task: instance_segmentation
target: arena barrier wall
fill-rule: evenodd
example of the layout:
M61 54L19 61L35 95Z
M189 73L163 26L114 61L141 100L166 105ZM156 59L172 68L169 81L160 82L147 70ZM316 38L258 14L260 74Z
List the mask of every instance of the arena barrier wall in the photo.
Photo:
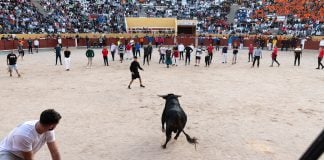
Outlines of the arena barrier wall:
M164 38L164 45L174 45L177 43L182 43L185 45L195 45L197 38L193 37L179 37L179 36L175 38L173 37ZM18 40L0 40L0 50L8 50L17 49L18 47ZM41 39L39 40L40 44L39 47L42 48L54 48L57 44L57 40L55 39ZM117 44L118 39L123 43L129 42L132 39L128 37L129 38L107 38L105 43L104 46L107 46L112 44L113 43ZM309 49L318 50L319 48L319 41L309 40L305 42L305 49ZM64 38L63 37L62 42L63 47L69 46L70 47L75 47L75 39L68 38ZM86 46L86 39L84 38L79 38L77 41L77 46ZM90 46L96 46L97 44L98 38L89 38ZM251 43L255 44L253 39L247 39L249 40L244 40L244 44L243 42L244 47L248 47ZM208 46L213 41L209 39L205 39L203 44L204 46ZM221 46L223 46L227 45L227 39L221 39ZM24 42L24 49L28 49L27 39ZM277 43L278 48L281 48L281 42L280 39ZM139 38L132 38L135 42L139 42ZM146 45L149 43L147 39L144 39L144 44ZM241 43L238 41L234 41L233 44L235 43L238 45ZM154 41L151 45L155 45Z

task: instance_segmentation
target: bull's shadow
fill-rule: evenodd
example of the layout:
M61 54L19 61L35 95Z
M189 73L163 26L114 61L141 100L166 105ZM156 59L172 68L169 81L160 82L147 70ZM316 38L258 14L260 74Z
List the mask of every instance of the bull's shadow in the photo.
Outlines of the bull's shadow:
M162 132L166 132L166 142L161 147L165 149L167 144L171 138L173 132L177 134L174 138L176 141L182 131L185 135L187 140L190 144L194 144L196 149L196 144L198 144L197 139L198 138L193 137L192 139L184 130L187 120L187 116L186 114L181 107L179 102L178 97L182 97L180 95L176 95L171 93L170 94L164 95L159 95L157 96L161 97L166 100L165 106L163 111L161 120L162 124ZM164 128L164 124L166 124L166 129Z

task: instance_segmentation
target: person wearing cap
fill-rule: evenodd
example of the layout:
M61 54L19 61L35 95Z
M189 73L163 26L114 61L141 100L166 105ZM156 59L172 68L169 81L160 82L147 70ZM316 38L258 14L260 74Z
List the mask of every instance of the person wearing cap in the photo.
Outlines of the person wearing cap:
M142 81L138 70L139 69L143 71L144 71L143 68L142 69L137 59L137 56L132 57L134 58L134 59L130 66L130 70L132 74L132 78L128 86L128 89L131 89L131 85L135 79L139 78L140 83L140 87L144 88L146 86L142 85Z

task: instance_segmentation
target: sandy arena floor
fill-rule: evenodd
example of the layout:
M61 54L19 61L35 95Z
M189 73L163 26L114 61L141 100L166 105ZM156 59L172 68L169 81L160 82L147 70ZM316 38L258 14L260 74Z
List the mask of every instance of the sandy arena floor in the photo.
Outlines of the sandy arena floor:
M42 51L38 54L26 55L23 61L19 60L18 66L23 78L10 77L6 69L6 57L3 53L0 57L1 66L0 71L0 112L1 116L0 139L7 135L17 124L25 121L37 119L43 110L49 108L54 108L62 114L63 118L56 129L56 137L63 160L170 160L174 159L183 160L295 160L300 157L323 128L324 120L324 70L316 70L318 51L306 51L303 55L300 67L293 67L293 52L279 52L278 59L282 66L270 68L271 59L269 50L264 53L260 68L250 68L251 64L247 62L247 50L239 51L238 64L234 65L220 63L221 56L218 52L210 68L201 67L194 67L194 62L189 66L185 66L183 61L176 67L167 68L163 65L158 65L158 55L156 49L150 66L144 66L145 71L141 73L146 89L140 88L137 79L130 90L126 88L130 80L129 61L121 64L117 61L112 62L109 56L110 67L104 67L100 49L95 51L94 65L92 69L86 69L85 49L72 49L72 64L71 71L65 71L64 66L54 66L55 56L53 51ZM186 141L185 137L182 133L177 141L172 140L164 151L160 146L165 140L165 134L161 132L161 124L160 120L165 101L156 95L174 93L182 95L180 102L188 117L188 121L185 129L188 134L199 139L197 150ZM36 155L36 160L47 160L51 158L45 145Z

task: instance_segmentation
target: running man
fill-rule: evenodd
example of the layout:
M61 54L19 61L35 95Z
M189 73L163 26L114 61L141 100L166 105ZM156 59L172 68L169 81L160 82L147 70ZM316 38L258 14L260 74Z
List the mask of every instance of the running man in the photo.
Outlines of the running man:
M120 63L122 63L124 58L125 48L123 44L121 42L120 45L118 47L118 51L120 58Z
M214 49L212 45L212 42L207 48L207 49L209 56L210 62L208 63L211 63L213 58L213 49Z
M16 63L17 63L17 57L13 52L12 50L7 56L7 64L9 69L10 77L12 77L12 71L15 70L18 76L18 77L22 77L21 76L18 71ZM1 155L0 157L1 159Z
M115 55L117 47L114 43L112 43L110 49L112 57L113 62L115 58Z
M253 62L253 56L254 48L252 42L249 46L248 51L249 49L248 56L248 62L251 62L249 61Z
M42 112L39 120L29 121L23 123L19 125L10 132L0 143L0 160L31 160L35 159L34 154L41 149L42 146L46 143L51 154L52 160L61 160L61 158L57 145L55 141L55 134L54 130L61 119L61 115L53 109L49 109Z
M321 69L324 69L324 64L323 66L322 62L324 55L324 47L321 47L320 52L318 58L318 67L315 69L320 69L320 67L323 67Z
M279 68L280 64L277 60L278 50L279 49L275 46L274 45L274 49L271 56L272 56L272 65L271 63L270 67L273 67L273 63L276 62L278 65Z
M140 83L140 87L144 88L146 86L142 85L142 81L138 70L139 69L143 71L144 71L143 68L140 67L140 65L137 60L137 56L134 56L134 59L130 66L130 70L132 74L132 79L129 84L128 87L128 89L131 89L131 85L135 79L139 78Z

